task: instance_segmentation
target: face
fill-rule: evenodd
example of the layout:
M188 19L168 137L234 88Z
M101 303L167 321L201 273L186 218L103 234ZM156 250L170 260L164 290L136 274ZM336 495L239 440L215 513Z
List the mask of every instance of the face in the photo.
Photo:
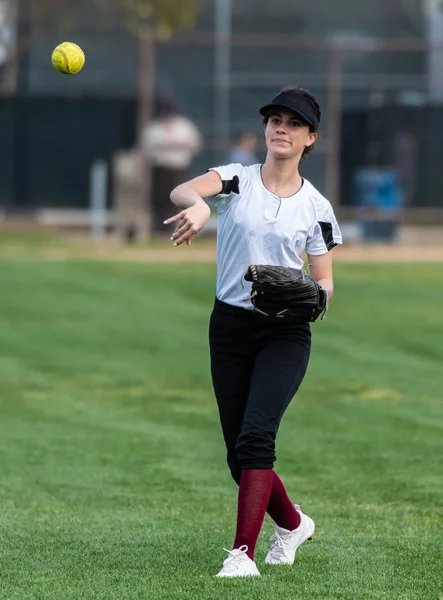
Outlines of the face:
M277 158L300 158L306 146L312 145L317 138L317 133L311 132L309 126L304 123L294 112L288 110L280 109L272 112L267 123L264 128L267 149Z

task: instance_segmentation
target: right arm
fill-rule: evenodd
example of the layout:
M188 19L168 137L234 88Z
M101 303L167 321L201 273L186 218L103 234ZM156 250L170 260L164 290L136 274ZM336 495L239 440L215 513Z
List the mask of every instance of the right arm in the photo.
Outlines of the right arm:
M179 245L185 242L190 245L193 237L202 229L209 219L211 212L209 207L203 199L218 195L224 188L219 174L214 171L210 171L204 174L178 186L172 190L170 197L173 204L182 210L175 216L165 221L165 224L179 222L172 236L175 245Z

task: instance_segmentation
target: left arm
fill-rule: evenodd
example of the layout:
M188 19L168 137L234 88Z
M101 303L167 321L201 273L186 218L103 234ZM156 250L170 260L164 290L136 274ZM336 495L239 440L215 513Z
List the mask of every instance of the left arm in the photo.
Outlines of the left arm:
M333 281L332 251L327 252L327 253L319 255L307 255L310 269L310 276L326 290L329 300L332 298L334 290Z

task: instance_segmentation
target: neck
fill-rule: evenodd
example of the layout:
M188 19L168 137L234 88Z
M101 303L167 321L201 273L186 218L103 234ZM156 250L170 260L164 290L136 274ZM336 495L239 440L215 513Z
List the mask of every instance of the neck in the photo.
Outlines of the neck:
M299 173L299 159L278 159L268 154L265 162L262 167L261 173L264 185L268 189L273 192L277 193L283 189L287 195L291 195L297 192L300 188L302 184L302 179Z

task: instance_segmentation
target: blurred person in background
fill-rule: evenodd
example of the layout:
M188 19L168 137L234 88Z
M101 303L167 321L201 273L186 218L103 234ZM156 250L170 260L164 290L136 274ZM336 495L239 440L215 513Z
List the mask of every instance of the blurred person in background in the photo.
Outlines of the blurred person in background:
M153 118L144 128L142 135L142 150L148 160L152 170L150 207L151 213L151 232L161 234L169 233L164 223L165 219L170 215L170 205L169 198L171 187L175 187L187 179L189 166L202 147L202 137L196 125L188 118L181 114L175 102L167 96L157 98L154 107Z
M255 546L267 511L275 523L272 544L265 560L269 565L293 564L297 549L314 534L314 522L289 497L282 481L274 470L276 436L283 416L304 378L309 360L311 344L311 330L308 322L278 320L273 322L262 321L254 316L250 284L243 279L249 265L265 264L303 270L306 251L312 278L332 297L333 292L332 249L343 240L331 205L299 171L300 161L311 154L316 139L321 116L320 107L313 95L301 88L285 88L268 104L261 108L267 152L264 163L246 166L237 163L216 167L172 190L170 199L181 211L166 223L178 223L172 237L175 245L190 244L192 239L208 222L212 207L218 214L217 251L217 288L209 328L209 339L212 380L227 452L227 462L233 479L239 485L235 541L217 577L260 576L254 558Z
M228 162L233 164L237 163L246 166L250 166L259 162L255 153L257 146L257 138L254 133L244 132L239 135L230 151Z
M360 223L364 240L368 242L391 242L395 241L400 222L401 210L404 203L404 194L400 182L397 168L386 160L384 147L382 141L371 141L366 149L367 164L357 170L354 175L354 185Z

